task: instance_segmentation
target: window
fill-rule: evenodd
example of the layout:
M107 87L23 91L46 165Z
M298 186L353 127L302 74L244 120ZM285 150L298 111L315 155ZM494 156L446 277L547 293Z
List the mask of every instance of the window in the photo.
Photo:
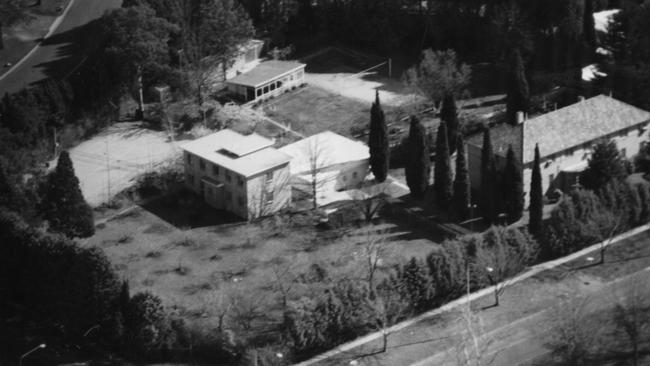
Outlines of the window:
M344 175L343 177L343 181L346 182L347 182L347 175Z
M219 173L219 166L213 164L212 167L212 171L213 175L217 175L218 177Z
M266 173L266 184L272 184L273 180L273 172L270 172Z
M232 178L230 174L230 172L226 171L225 176L227 182L232 182Z
M191 165L192 163L192 155L188 153L187 154L186 156L187 160L187 164Z
M268 85L263 88L263 93L266 94L269 92L269 87Z
M190 174L188 174L187 177L187 181L192 185L194 185L194 176Z
M202 159L200 159L199 162L199 167L201 171L205 171L205 161Z
M272 203L274 199L274 193L271 189L271 191L268 191L266 195L266 203Z
M358 172L354 171L356 172L353 172L353 179L357 179L358 175Z
M625 158L627 156L626 152L626 148L622 148L621 151L621 156Z
M272 91L276 89L276 83L274 82L275 83L271 83L270 86L270 90Z
M237 182L238 186L243 187L244 183L244 181L242 177L240 176L237 177Z
M261 89L257 89L256 92L256 96L259 97L262 95L263 90Z

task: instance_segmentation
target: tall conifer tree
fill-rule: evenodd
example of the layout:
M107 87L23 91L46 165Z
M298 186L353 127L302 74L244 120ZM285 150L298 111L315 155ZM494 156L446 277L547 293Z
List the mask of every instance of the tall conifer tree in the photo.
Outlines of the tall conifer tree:
M520 219L523 213L524 205L524 199L523 182L521 165L516 156L511 145L508 150L506 164L503 176L503 191L505 211L507 215L509 222L515 222Z
M436 202L441 208L448 208L452 197L452 177L450 156L447 130L445 121L441 121L438 129L436 143L435 167L434 168L434 187Z
M440 114L440 119L445 122L447 129L447 140L449 144L449 153L452 154L455 152L456 146L455 147L456 136L459 132L459 124L456 105L453 93L447 93L444 97L442 103Z
M530 92L528 82L526 78L525 67L520 51L515 49L511 57L511 63L507 83L507 114L509 123L515 125L517 122L517 112L521 112L528 113L529 109Z
M406 179L412 196L416 198L423 198L429 183L430 161L428 145L426 142L426 132L424 127L416 117L412 115L408 140L408 159L405 168Z
M540 163L541 159L538 145L536 145L532 171L530 193L529 222L528 231L534 236L539 239L542 233L543 211L543 193L541 172Z
M70 237L87 237L94 234L94 226L93 213L91 208L86 202L83 196L79 185L79 181L75 174L68 152L64 151L60 155L55 170L48 176L47 189L43 202L43 207L44 217L49 221L50 229L53 231L60 232Z
M480 203L481 207L481 211L484 219L487 223L491 223L495 221L496 213L496 201L495 197L496 191L496 162L491 141L490 129L486 127L484 133L481 160L481 199Z
M388 133L384 113L381 107L378 92L376 90L376 99L371 108L371 113L369 137L369 142L370 164L373 174L378 182L382 182L386 180L389 166L389 150Z
M457 135L456 148L456 167L455 178L453 186L452 207L453 212L459 220L465 220L469 218L470 192L470 185L466 152L464 141L462 135Z

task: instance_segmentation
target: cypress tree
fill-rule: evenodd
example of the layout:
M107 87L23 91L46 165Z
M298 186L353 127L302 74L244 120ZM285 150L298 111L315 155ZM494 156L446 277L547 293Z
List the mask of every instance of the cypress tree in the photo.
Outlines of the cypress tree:
M470 194L470 185L466 152L463 138L460 134L457 136L456 149L457 153L456 158L456 169L455 178L453 186L452 209L456 216L460 220L466 220L469 216Z
M521 218L524 208L524 197L522 171L521 165L517 159L511 145L509 146L506 164L503 176L503 189L505 212L507 215L509 222L515 222Z
M593 14L593 0L585 0L584 17L583 16L584 26L584 40L585 38L587 56L589 57L587 61L591 62L594 53L596 48L596 35L595 24Z
M376 99L371 108L371 113L369 139L370 166L377 182L381 182L385 181L388 173L389 163L389 150L388 133L384 113L381 107L378 92L376 90Z
M445 122L447 129L447 140L449 143L449 151L450 155L454 153L456 148L454 143L456 140L456 136L459 132L459 123L457 114L457 110L454 97L452 93L446 93L443 99L441 108L440 113L440 117L441 121Z
M543 210L543 197L542 180L540 166L540 154L538 145L536 145L533 165L532 170L530 194L529 220L528 231L534 236L539 239L542 232Z
M434 189L436 197L436 201L440 207L447 208L450 203L452 195L452 187L451 164L446 123L442 120L438 129L436 144L436 149L434 173Z
M496 215L496 202L495 198L496 190L496 163L491 141L490 129L486 127L484 134L481 158L481 209L484 220L488 223L493 223Z
M426 142L426 132L424 127L416 117L412 115L408 140L408 159L405 168L406 179L412 196L416 198L423 198L429 183L430 161L428 145Z
M529 86L526 77L524 63L520 51L515 49L511 58L511 63L507 83L507 115L509 123L515 125L517 124L517 112L521 111L527 113L529 110L529 103L530 95Z
M49 222L50 230L60 232L70 237L87 237L94 234L94 223L92 210L85 200L81 192L78 179L75 175L73 166L68 153L64 150L60 155L55 170L49 174L43 205L44 216Z

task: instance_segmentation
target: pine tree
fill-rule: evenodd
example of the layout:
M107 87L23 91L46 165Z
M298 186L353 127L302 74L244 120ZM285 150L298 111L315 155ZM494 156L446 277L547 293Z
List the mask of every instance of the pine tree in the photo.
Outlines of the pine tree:
M444 97L441 108L440 113L440 117L441 121L445 122L447 129L447 140L449 143L449 151L450 155L454 153L456 149L456 147L454 143L459 132L459 124L456 105L454 97L452 93L447 93Z
M490 129L486 127L484 134L481 158L481 209L483 218L488 224L495 221L496 213L496 163L491 141Z
M586 45L586 51L589 58L587 61L591 62L594 53L596 49L596 32L594 19L593 14L594 13L593 6L593 0L585 0L584 17L583 16L584 24L584 37Z
M593 151L589 159L587 168L580 174L580 182L585 188L593 190L598 190L602 188L608 183L613 180L618 180L624 178L627 174L624 159L621 155L614 141L609 140L598 143L594 146Z
M60 154L55 170L49 174L45 196L43 202L43 210L44 216L49 222L50 230L60 232L70 237L87 237L94 234L94 229L93 212L89 205L85 201L80 188L78 179L75 175L74 169L68 153L65 151Z
M429 183L430 161L428 145L426 142L426 132L424 127L416 117L412 115L408 140L408 159L405 168L406 179L412 196L416 198L423 198Z
M378 92L376 90L376 99L371 108L371 114L369 138L370 166L377 182L384 182L387 176L389 167L389 148L388 133L384 113L381 107Z
M543 193L541 172L540 163L541 159L538 145L536 145L532 171L530 193L529 222L528 229L531 234L538 239L541 237L543 224Z
M524 63L520 51L515 49L513 53L507 83L507 114L509 123L514 125L517 124L517 112L523 112L527 113L529 111L530 95L529 86L526 77Z
M505 212L507 215L509 222L515 222L521 218L524 208L524 197L522 171L521 165L517 159L511 145L508 150L506 164L503 176L503 189Z
M453 186L452 206L452 210L459 220L466 220L469 216L469 205L471 204L470 191L470 185L466 152L464 141L462 135L458 134L456 145L457 146L456 161L456 169L455 178Z
M448 208L452 197L452 179L451 164L446 123L441 120L438 130L436 142L436 149L434 173L434 190L437 204L443 208Z

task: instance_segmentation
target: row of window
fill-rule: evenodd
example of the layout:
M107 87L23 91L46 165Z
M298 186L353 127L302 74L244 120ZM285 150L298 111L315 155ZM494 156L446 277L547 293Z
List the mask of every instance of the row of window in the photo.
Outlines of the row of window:
M280 80L273 82L263 87L256 90L256 98L261 96L277 89L281 88L283 84L291 81L298 80L303 77L303 71L299 71L297 74L293 74Z
M237 182L238 186L243 187L244 183L243 177L233 173L231 176L231 172L223 168L224 172L225 181L229 183L233 181L232 175L234 175L237 177ZM220 167L214 164L210 164L211 166L211 171L212 175L218 177L220 173ZM207 165L205 160L199 158L199 169L204 172L206 171L206 165ZM187 154L187 164L191 166L192 165L193 157L191 154Z

